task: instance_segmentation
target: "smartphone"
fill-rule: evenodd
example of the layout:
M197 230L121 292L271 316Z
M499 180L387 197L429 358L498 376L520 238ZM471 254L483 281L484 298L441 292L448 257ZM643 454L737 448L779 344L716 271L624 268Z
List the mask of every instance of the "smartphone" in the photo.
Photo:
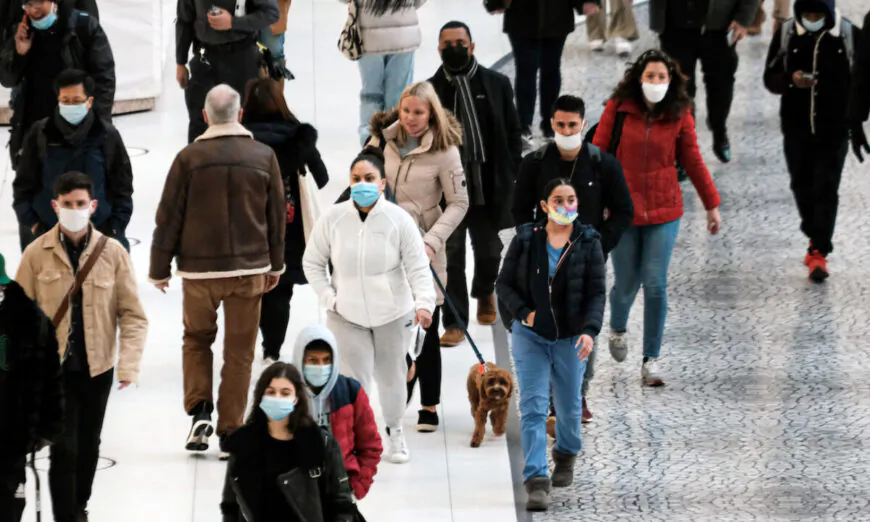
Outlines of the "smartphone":
M734 31L733 29L726 34L726 40L729 47L733 47L736 43L735 38L735 30Z
M215 16L219 15L223 12L221 8L214 5L212 5L208 12L208 14Z
M806 80L815 80L817 76L816 74L812 73L808 73L804 72L802 75L802 78Z

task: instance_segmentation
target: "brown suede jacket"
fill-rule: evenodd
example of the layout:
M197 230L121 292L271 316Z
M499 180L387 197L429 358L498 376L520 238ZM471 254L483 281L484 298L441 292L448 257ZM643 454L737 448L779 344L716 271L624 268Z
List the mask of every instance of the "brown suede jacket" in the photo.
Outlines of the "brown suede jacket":
M149 281L153 283L168 281L171 276L171 260L176 257L177 276L188 279L215 279L268 273L279 274L284 271L284 242L286 211L283 183L277 160L271 148L253 140L251 134L238 123L211 125L206 132L177 155L166 179L164 190L156 215L156 227L152 242Z

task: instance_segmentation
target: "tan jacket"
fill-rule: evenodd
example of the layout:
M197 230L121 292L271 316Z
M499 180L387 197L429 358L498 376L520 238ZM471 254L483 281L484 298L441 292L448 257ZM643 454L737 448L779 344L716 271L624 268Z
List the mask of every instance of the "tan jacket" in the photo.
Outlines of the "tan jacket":
M782 20L783 21L792 17L792 2L789 0L774 0L774 5L772 15L774 19Z
M277 2L279 13L279 21L270 26L273 35L281 35L285 33L287 29L289 9L291 5L291 0L277 0Z
M153 283L167 281L171 278L171 260L175 258L179 277L190 279L208 279L237 277L268 273L281 274L284 269L284 238L286 226L286 205L282 177L275 154L270 147L254 140L251 133L238 123L211 125L207 131L177 155L165 182L164 191L156 213L156 226L152 242L149 281Z
M137 284L130 258L123 246L114 239L109 239L104 250L84 282L82 289L82 300L86 353L91 376L97 376L115 367L117 355L117 376L119 381L138 382L140 363L145 345L148 323L138 296ZM24 253L15 279L30 298L36 301L49 318L53 317L74 281L73 269L60 239L59 224L28 245ZM71 315L69 311L56 330L60 355L62 357L68 346ZM80 267L84 265L102 234L92 227L90 240L80 259ZM116 338L120 328L120 350L116 349Z
M372 118L371 126L372 144L378 144L380 135L387 141L384 150L387 181L396 198L396 203L411 215L424 234L424 242L436 252L434 266L442 282L447 285L446 241L463 220L469 206L464 171L457 143L444 151L432 151L433 134L430 130L422 137L420 146L402 159L396 140L399 128L398 112L394 110L377 114ZM442 194L447 204L443 212L441 206ZM443 304L443 296L438 291L438 304ZM459 126L458 122L450 115L451 125Z

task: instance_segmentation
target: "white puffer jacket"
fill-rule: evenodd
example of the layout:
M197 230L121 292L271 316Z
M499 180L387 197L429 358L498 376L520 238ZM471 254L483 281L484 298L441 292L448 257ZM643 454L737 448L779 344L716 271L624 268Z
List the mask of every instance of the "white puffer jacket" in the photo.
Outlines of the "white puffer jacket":
M360 7L359 14L359 21L364 54L369 55L398 54L414 51L421 45L422 37L418 21L417 10L428 0L414 0L414 8L410 7L394 12L381 15L374 15L367 10L366 5L370 0L357 0ZM340 0L348 4L350 0Z
M333 206L319 218L308 241L303 259L303 268L308 282L318 295L322 306L337 313L345 320L362 327L371 328L387 324L414 310L434 311L436 297L423 240L419 229L411 216L400 207L387 201L381 196L369 213L365 221L361 220L358 210L350 200ZM330 260L333 266L331 281L327 273Z

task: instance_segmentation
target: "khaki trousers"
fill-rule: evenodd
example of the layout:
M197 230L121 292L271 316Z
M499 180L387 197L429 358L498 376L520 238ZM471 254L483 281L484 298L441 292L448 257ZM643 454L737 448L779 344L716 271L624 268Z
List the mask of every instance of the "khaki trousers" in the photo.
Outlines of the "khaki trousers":
M620 37L628 40L632 40L638 38L638 32L633 10L633 0L610 0L611 12L611 20L609 31L606 31L607 27L606 2L602 1L601 8L597 14L588 17L587 22L588 39L591 41L598 40L606 41L606 40Z
M184 406L189 414L202 402L213 403L213 358L212 347L217 335L217 311L222 302L224 307L225 329L222 372L217 405L218 416L217 433L222 434L229 433L241 426L246 409L261 308L261 300L265 287L265 275L256 275L203 280L183 279L183 303L184 325L183 354Z

